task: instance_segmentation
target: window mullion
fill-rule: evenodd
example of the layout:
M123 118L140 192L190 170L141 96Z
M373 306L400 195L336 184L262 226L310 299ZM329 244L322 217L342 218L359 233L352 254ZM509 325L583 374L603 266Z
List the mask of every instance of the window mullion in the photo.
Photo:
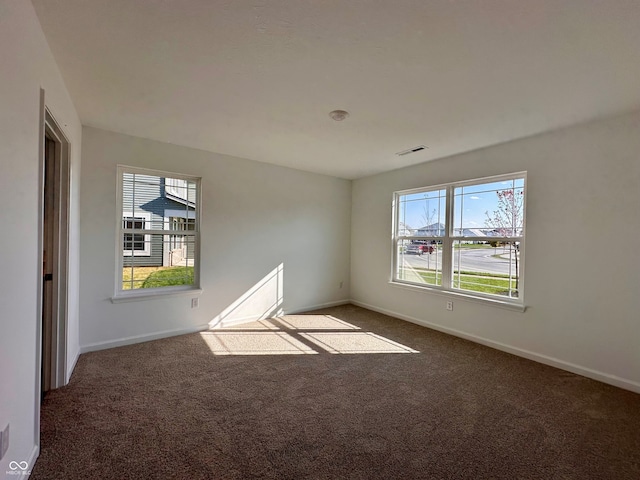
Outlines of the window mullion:
M445 222L446 226L443 239L442 257L442 287L449 289L452 285L453 260L452 253L453 249L452 247L453 243L451 238L453 225L453 187L447 185L446 192L445 217Z

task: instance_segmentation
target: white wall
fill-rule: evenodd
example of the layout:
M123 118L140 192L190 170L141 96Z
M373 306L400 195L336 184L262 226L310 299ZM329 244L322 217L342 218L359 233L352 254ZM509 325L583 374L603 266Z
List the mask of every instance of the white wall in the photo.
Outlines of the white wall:
M227 323L259 316L260 310L278 290L276 282L283 277L283 310L290 311L349 300L349 267L351 182L339 179L158 142L85 127L83 131L83 159L81 205L81 292L80 311L82 320L80 336L83 351L152 338L172 332L192 331L223 320ZM201 285L203 290L197 310L190 307L191 295L113 304L110 299L114 293L115 271L116 164L156 169L202 177L201 254ZM271 281L269 274L282 265L283 273ZM240 305L235 303L243 297L251 297ZM271 283L260 289L261 282Z
M357 303L395 314L412 321L425 324L636 391L640 391L640 247L640 113L574 127L354 181L353 187L351 296ZM526 170L528 174L525 292L526 310L524 314L454 298L454 312L445 311L446 296L404 289L389 284L391 255L391 207L392 191Z
M0 0L0 152L0 221L3 233L0 237L0 250L2 254L0 284L0 430L10 423L10 445L7 454L0 463L0 475L5 475L10 461L26 461L32 464L37 451L38 377L36 330L39 320L37 312L37 287L41 268L38 264L38 211L40 108L40 88L45 89L46 103L60 124L71 143L72 184L71 189L69 294L68 361L70 369L79 351L78 330L79 184L81 129L78 117L50 51L30 1Z

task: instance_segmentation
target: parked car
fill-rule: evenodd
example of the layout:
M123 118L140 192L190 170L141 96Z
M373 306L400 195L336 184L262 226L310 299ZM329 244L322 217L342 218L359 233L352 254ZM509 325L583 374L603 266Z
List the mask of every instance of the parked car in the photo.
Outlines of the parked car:
M423 253L428 253L430 254L434 252L435 250L435 246L431 245L420 245L421 248Z
M413 243L406 246L405 254L413 254L422 255L423 253L427 253L432 254L435 250L435 246L428 244Z
M422 255L423 251L422 249L423 245L411 244L410 244L406 246L404 254L411 254Z

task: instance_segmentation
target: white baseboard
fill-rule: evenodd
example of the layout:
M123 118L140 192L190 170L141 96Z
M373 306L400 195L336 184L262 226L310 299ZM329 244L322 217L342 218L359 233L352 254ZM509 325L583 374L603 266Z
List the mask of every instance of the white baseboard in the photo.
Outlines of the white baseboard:
M145 334L89 344L81 346L79 354L133 344L175 336L209 330L210 326L206 324L198 326L180 329L162 331L149 334ZM293 314L351 303L349 299L343 299L336 301L314 305L302 308L296 308L284 311L285 314ZM258 317L245 317L247 318L234 320L232 324L255 321ZM72 367L69 371L69 379L73 369Z
M175 336L203 331L209 329L209 325L202 325L180 329L168 330L147 334L139 335L101 342L94 343L81 346L80 350L80 354L112 348L154 340Z
M350 299L343 299L336 301L323 303L302 308L295 309L289 310L285 310L285 314L294 314L316 310L352 303Z
M28 463L28 470L27 468L28 473L26 477L27 478L29 478L32 470L33 470L34 466L39 455L39 444L38 446L37 444L33 446L32 451L27 461ZM25 478L24 474L21 476L16 476L19 478Z
M67 385L69 382L78 360L81 353L81 349L79 348L76 352L76 353L71 363L72 364L67 365L67 368L66 377L64 380L64 385Z
M482 337L432 323L424 320L409 316L355 300L350 300L352 304L374 311L401 319L416 324L471 341L544 364L548 365L608 384L638 393L640 393L640 383L568 362L552 357L498 342Z

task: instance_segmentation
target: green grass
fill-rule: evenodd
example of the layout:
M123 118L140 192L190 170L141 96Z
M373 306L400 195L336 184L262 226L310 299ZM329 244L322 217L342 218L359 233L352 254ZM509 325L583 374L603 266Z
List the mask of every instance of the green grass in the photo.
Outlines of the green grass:
M509 283L511 283L512 296L517 296L517 292L513 292L516 287L516 283L515 279L509 280L508 275L483 272L481 273L477 272L463 271L459 272L455 271L453 278L453 287L463 290L491 294L496 295L509 296ZM426 284L433 285L440 285L441 277L441 273L430 270L416 268L412 269L423 279Z
M169 286L186 285L192 285L194 281L194 267L171 267L166 269L157 271L150 274L142 284L142 288L153 288Z
M487 244L459 244L458 243L454 244L454 249L481 249L494 248Z
M153 267L135 266L132 271L131 267L123 267L123 290L145 288L155 288L168 286L191 285L194 283L194 267Z
M510 282L512 292L516 287L516 281L512 279L511 282L508 278L503 278L494 276L476 275L468 275L462 274L459 276L454 273L453 284L453 288L497 295L509 296L509 286ZM514 291L511 295L515 295Z

